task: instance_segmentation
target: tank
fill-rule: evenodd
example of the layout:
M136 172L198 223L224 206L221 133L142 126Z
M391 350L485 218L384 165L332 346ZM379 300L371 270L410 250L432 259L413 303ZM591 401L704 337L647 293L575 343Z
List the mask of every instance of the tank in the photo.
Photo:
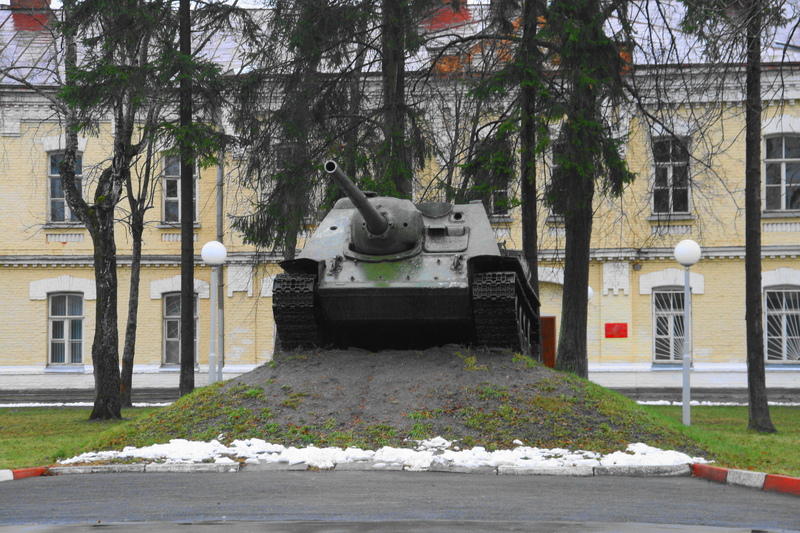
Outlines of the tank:
M525 265L519 258L502 254L481 201L465 204L433 203L414 203L406 199L376 196L359 190L334 161L327 161L323 167L347 196L338 201L317 227L295 259L280 262L284 272L276 277L273 288L273 307L279 349L289 350L301 347L340 347L357 346L373 350L389 348L415 349L450 343L510 348L535 357L539 302L529 283Z

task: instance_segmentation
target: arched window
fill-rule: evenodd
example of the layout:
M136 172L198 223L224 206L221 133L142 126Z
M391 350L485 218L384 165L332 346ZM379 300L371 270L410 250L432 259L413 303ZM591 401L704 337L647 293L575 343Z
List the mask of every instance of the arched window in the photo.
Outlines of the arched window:
M48 299L49 337L48 363L53 365L82 364L83 342L83 296L79 294L55 293L50 295Z
M766 138L765 177L765 209L771 211L800 210L800 135L781 135Z
M764 298L766 358L767 362L800 362L800 287L796 286L768 288L764 292Z
M652 289L653 313L654 358L655 362L670 362L682 360L685 336L684 321L684 298L683 289L676 287L661 287Z
M181 350L181 293L168 293L163 295L163 363L166 365L176 365L180 364ZM194 309L195 329L194 347L195 361L197 360L197 294L194 297Z

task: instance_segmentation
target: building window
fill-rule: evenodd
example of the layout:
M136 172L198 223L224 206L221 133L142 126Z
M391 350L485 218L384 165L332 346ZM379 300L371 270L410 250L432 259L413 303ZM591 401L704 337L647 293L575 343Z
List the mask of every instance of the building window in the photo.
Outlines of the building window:
M78 216L72 213L66 200L59 167L64 158L63 153L54 153L49 155L49 170L48 174L49 188L48 222L79 222ZM79 192L82 192L82 156L77 154L75 162L75 181Z
M678 289L663 289L661 290L653 290L654 342L654 359L660 362L681 361L684 345L684 293Z
M54 365L69 364L82 364L83 330L83 299L81 295L75 294L54 294L49 296L49 363Z
M766 175L765 184L765 210L800 210L800 135L767 137L766 146L765 171Z
M512 205L508 192L509 184L514 180L514 158L512 146L507 134L503 132L496 132L478 141L469 161L463 166L463 177L471 183L466 199L470 201L481 200L489 216L508 217Z
M766 345L766 358L768 362L793 361L800 361L800 288L794 289L770 290L765 291L765 311L766 325L765 329Z
M557 187L563 188L564 180L562 167L566 153L566 143L562 140L558 140L552 144L552 161L550 170L551 176L550 182L546 188L545 193L545 203L549 209L549 216L552 221L562 221L565 211L565 199L563 194L559 194Z
M509 201L507 189L495 189L492 193L491 199L492 207L492 215L497 216L508 216L509 212Z
M181 219L180 178L180 156L169 155L164 157L163 188L163 222L170 224L180 223ZM195 182L195 186L193 190L192 202L194 207L194 212L193 221L197 221L197 172L196 169L194 174Z
M163 336L164 340L163 349L163 363L169 365L176 365L180 364L181 344L181 293L170 293L163 295ZM194 298L195 337L194 342L195 361L197 358L197 294Z
M653 213L658 214L689 214L689 153L688 148L689 140L685 138L669 137L671 138L653 139L653 155L655 175L653 190Z

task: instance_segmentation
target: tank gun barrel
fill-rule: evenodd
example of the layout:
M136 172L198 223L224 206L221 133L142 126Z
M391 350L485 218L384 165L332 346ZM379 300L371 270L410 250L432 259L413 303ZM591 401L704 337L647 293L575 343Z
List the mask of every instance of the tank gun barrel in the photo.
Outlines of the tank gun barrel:
M325 172L331 174L336 183L348 197L362 215L366 223L368 231L374 235L381 235L387 231L389 224L387 220L368 200L365 194L345 175L336 162L332 160L328 160L324 165Z

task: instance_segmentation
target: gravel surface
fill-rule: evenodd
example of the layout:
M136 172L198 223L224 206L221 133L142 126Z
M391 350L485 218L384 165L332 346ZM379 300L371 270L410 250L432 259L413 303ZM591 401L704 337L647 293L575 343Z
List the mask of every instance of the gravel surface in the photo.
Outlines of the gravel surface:
M274 364L262 366L231 381L229 387L241 384L256 387L274 383L290 396L294 394L300 401L302 408L273 409L274 421L280 424L295 423L309 415L318 420L333 418L343 423L358 421L368 424L385 424L394 427L412 426L413 422L407 415L414 412L437 412L437 420L444 426L457 424L447 413L464 406L465 395L471 390L486 389L520 392L553 376L552 370L537 365L531 368L513 360L513 353L504 349L474 350L453 344L421 351L389 350L374 352L359 349L298 352L277 355ZM567 388L563 387L558 393L567 393Z

